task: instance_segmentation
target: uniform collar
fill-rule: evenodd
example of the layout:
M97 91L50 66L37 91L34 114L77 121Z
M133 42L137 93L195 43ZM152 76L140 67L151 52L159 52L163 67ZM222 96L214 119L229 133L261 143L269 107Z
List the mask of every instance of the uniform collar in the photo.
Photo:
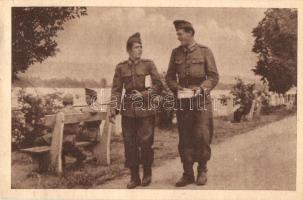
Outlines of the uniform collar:
M194 41L192 44L186 47L183 47L185 52L188 51L192 52L192 51L196 49L197 43Z
M129 57L128 62L129 66L130 65L136 64L135 65L141 62L141 58L135 61L133 60Z

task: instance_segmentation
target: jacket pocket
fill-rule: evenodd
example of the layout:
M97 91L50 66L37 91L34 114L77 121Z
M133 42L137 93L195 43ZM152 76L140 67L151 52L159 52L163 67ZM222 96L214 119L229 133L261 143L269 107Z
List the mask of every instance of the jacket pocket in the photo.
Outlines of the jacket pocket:
M126 78L124 77L129 77L133 74L131 74L131 70L129 69L122 69L121 72L121 77Z
M146 84L146 81L150 74L150 73L147 67L145 66L141 66L137 68L136 69L136 84L138 88L136 89L140 89L142 90L146 88L147 88L148 84Z
M145 76L149 75L149 71L145 68L143 67L139 67L137 68L136 69L136 75L139 76Z
M185 76L185 64L183 59L176 59L174 62L175 65L177 70L178 76L180 78L184 78Z
M125 69L121 70L121 78L123 82L124 86L124 87L126 90L131 89L130 86L131 88L132 82L132 75L130 70L128 69Z
M204 77L205 75L205 63L203 58L193 58L191 62L190 72L191 76L196 77Z

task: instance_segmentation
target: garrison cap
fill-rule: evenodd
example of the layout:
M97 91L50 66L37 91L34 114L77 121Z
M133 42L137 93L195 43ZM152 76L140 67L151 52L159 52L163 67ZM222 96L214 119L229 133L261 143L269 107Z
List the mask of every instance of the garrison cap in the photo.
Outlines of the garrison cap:
M97 92L94 90L87 88L85 88L85 95L88 95L92 97L97 97Z
M127 44L134 43L136 42L142 44L141 37L140 38L140 33L138 32L130 36L128 40L127 39Z
M65 103L69 103L73 104L73 95L69 93L67 94L65 94L63 98L63 102Z
M176 30L183 29L190 29L194 31L194 29L191 23L187 21L183 20L175 20L173 23L175 27Z

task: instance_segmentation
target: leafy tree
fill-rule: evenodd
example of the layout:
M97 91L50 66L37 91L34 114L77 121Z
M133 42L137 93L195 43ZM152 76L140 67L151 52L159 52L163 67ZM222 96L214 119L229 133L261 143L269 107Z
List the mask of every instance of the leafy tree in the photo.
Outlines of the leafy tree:
M67 21L83 15L87 15L87 9L84 7L16 7L12 9L12 80L15 81L19 72L25 73L29 66L37 62L41 62L50 56L54 56L59 51L57 43L55 39L59 30L64 30L63 24Z
M258 59L257 64L253 70L256 75L260 75L262 76L261 80L269 85L269 90L280 93L284 93L292 87L297 85L297 9L280 9L276 8L274 9L269 9L265 12L265 16L259 23L257 27L253 29L252 33L255 38L255 42L252 51L258 54Z

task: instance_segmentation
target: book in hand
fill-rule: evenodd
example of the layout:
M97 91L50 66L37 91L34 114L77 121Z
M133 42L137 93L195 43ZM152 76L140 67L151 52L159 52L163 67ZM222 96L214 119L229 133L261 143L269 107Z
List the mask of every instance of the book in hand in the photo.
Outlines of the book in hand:
M145 76L145 88L151 88L152 86L152 80L150 75L146 75L148 76Z
M183 99L195 97L194 96L195 93L194 90L186 88L182 89L184 90L178 90L177 97L179 99Z

